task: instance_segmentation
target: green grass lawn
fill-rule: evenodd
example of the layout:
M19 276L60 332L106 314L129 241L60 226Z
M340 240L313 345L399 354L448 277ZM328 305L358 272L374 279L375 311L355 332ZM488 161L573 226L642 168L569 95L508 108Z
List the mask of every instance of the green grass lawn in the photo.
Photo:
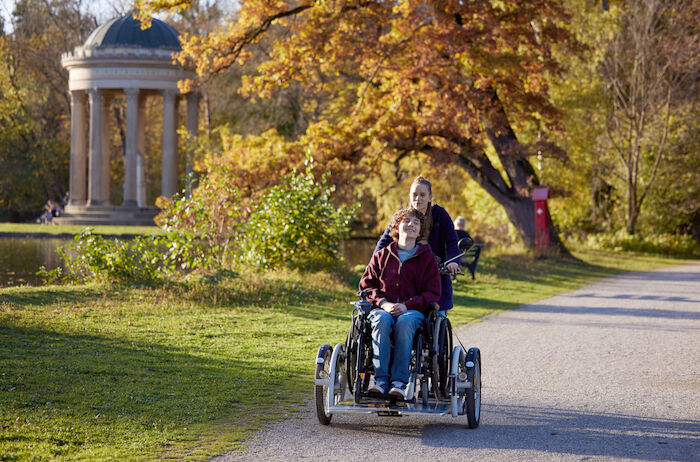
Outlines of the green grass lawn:
M78 234L88 227L84 225L46 225L31 223L0 223L0 236L4 235L15 235L19 234L28 235L57 235ZM124 236L123 235L159 234L163 232L158 226L121 226L101 225L99 226L90 226L95 234Z
M0 460L105 460L204 459L239 447L264 424L294 413L312 397L314 359L319 344L342 342L347 332L358 274L339 277L280 272L266 275L243 274L219 280L205 280L156 288L95 285L81 286L16 287L0 290ZM583 261L531 260L524 256L493 257L482 255L475 282L464 276L455 285L456 308L449 314L454 323L469 323L491 312L508 309L581 286L587 282L625 270L644 269L682 262L678 260L588 252L576 254Z

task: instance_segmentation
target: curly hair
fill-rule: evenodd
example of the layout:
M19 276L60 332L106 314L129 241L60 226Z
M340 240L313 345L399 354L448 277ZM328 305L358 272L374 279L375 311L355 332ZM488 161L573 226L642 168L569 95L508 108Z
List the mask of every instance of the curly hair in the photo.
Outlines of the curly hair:
M407 209L402 209L395 213L391 221L390 226L390 235L394 240L398 242L398 237L399 233L398 231L400 223L407 217L415 217L419 219L420 223L420 228L418 236L416 239L417 244L423 238L424 224L425 217L421 212L415 209L409 208Z

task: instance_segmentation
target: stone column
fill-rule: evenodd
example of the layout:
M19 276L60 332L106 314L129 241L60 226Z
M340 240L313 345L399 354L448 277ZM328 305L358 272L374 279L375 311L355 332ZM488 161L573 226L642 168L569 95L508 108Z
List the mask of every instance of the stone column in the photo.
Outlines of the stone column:
M102 168L101 182L102 184L102 196L105 205L109 205L110 201L110 177L111 163L110 159L111 149L111 139L110 134L111 126L110 122L111 120L110 113L112 97L111 95L104 94L102 112L102 132L101 136Z
M128 88L124 90L126 97L126 134L125 165L124 191L123 198L123 206L128 207L137 207L137 189L136 185L137 177L137 143L139 120L138 105L139 89L135 88Z
M200 94L194 91L187 94L187 114L186 127L193 141L196 139L198 131L198 105ZM185 166L186 182L186 191L188 198L191 194L192 185L193 179L193 150L189 145L186 154Z
M86 116L86 93L82 91L71 91L71 147L70 170L70 181L69 188L71 205L84 205L86 201Z
M145 137L146 117L145 113L146 105L146 96L141 94L139 98L138 107L138 119L139 117L137 144L137 205L140 207L146 207L146 195L145 172Z
M103 205L104 201L102 194L102 143L101 139L102 133L102 99L103 89L90 88L88 91L90 107L90 131L89 148L90 152L89 165L88 198L87 206L96 206Z
M177 140L176 125L177 121L176 108L176 90L163 90L163 112L162 169L161 190L163 196L170 197L174 195L177 191Z

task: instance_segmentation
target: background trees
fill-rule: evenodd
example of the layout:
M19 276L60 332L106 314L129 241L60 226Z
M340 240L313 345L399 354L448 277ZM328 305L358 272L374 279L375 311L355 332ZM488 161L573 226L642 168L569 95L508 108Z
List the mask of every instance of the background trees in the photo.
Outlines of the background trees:
M606 53L600 67L601 77L610 101L606 123L607 145L618 161L609 163L610 171L614 174L609 181L619 184L626 195L626 228L629 233L635 233L641 208L652 187L656 186L658 177L674 169L674 165L687 161L685 154L669 149L672 142L683 142L685 128L697 120L696 116L698 81L697 70L700 65L700 37L698 33L697 19L700 9L698 2L681 0L670 1L644 0L630 3L620 14L620 30L608 44Z
M546 161L541 176L545 182L556 187L553 205L558 212L563 231L570 235L625 230L650 235L664 233L700 235L697 223L699 196L696 188L700 154L697 145L698 104L697 77L697 27L692 28L697 6L683 1L653 2L613 3L603 12L599 6L575 2L566 3L573 13L571 27L588 49L581 59L574 57L566 60L569 70L553 82L554 103L563 114L563 131L554 135L554 139L568 154L569 162ZM633 21L642 22L647 17L646 29Z
M339 203L362 202L354 229L375 233L397 207L404 205L408 180L417 173L427 173L436 182L436 198L454 214L466 214L482 238L507 243L515 237L530 245L533 237L530 190L541 183L553 190L552 210L560 232L580 237L592 232L692 233L700 224L697 81L697 3L688 0L624 2L537 1L533 2L368 1L300 2L156 0L139 2L146 11L164 7L178 12L167 17L183 34L185 49L180 62L197 67L199 75L194 83L204 92L204 132L198 148L198 168L203 175L226 171L244 197L259 197L311 154L337 187L334 199ZM79 0L17 1L16 30L3 39L2 88L3 121L0 150L13 174L0 180L0 208L16 216L27 203L35 210L49 197L60 195L67 185L67 101L58 58L96 26L95 18L83 14L81 28L72 25ZM64 49L49 55L33 31L49 31L50 19L68 30ZM53 55L57 68L36 69L36 65ZM41 13L42 8L53 8L36 20L18 19ZM120 174L118 164L114 166L115 182Z
M80 0L18 0L12 15L13 32L9 35L0 36L0 146L0 163L3 167L3 173L0 177L0 217L29 218L38 215L47 199L60 200L67 189L69 149L69 137L66 125L70 107L67 90L67 73L61 68L60 55L85 39L96 26L95 18L84 12Z

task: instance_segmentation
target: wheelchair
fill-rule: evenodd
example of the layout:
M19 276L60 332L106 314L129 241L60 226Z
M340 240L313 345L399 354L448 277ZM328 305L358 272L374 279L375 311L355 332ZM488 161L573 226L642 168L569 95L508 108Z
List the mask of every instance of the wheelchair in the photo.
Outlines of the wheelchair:
M328 425L334 413L375 413L381 416L397 416L414 413L466 415L468 428L478 428L480 417L481 391L481 357L479 349L474 347L466 351L461 345L453 346L453 333L449 319L439 312L439 307L436 303L432 304L424 322L415 332L409 368L409 378L405 400L389 394L379 395L367 392L370 380L374 373L371 328L369 317L373 305L365 299L365 293L359 292L360 300L354 301L350 328L345 342L337 344L334 348L327 344L319 348L316 360L315 385L315 405L317 417L321 424ZM469 246L460 241L460 249L464 254ZM449 260L440 266L443 272Z

